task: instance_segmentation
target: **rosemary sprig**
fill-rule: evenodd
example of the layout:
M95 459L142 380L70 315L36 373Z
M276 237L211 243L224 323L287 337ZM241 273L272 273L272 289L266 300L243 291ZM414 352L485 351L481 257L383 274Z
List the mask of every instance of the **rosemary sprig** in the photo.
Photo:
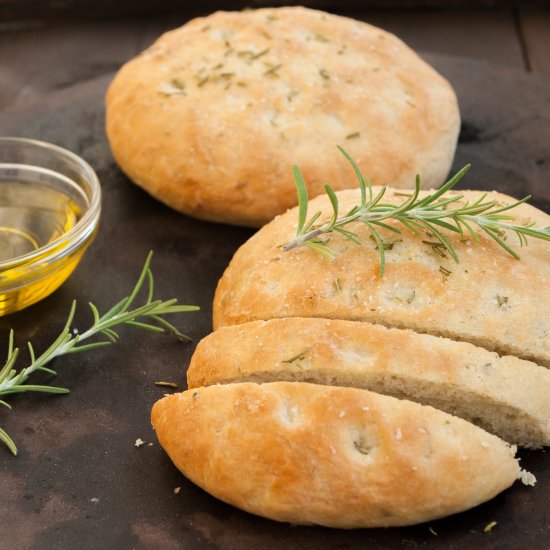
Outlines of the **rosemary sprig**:
M129 296L122 299L104 314L100 315L95 305L89 302L94 320L92 326L83 333L72 335L71 326L76 308L76 301L73 301L65 326L55 341L41 355L37 356L30 341L28 345L31 363L17 372L15 366L18 356L18 349L14 347L14 332L10 331L6 361L0 371L0 405L11 409L11 405L1 398L11 394L28 392L69 393L69 389L48 385L36 385L28 383L30 376L39 370L56 376L56 371L44 366L55 358L64 355L86 351L116 343L120 336L113 328L122 325L128 325L153 332L171 335L182 341L189 341L188 337L180 332L176 327L164 319L164 315L199 310L197 306L177 305L177 299L165 300L153 300L154 282L150 264L153 257L150 251L137 282ZM0 441L6 444L13 454L17 455L17 448L13 439L0 427ZM143 286L147 280L147 294L145 304L130 309ZM81 345L82 342L97 335L101 335L105 338L99 341Z
M331 203L333 212L330 220L317 223L321 215L320 210L307 221L308 207L308 195L306 186L298 167L293 167L298 199L298 224L295 238L281 247L286 251L304 245L330 259L335 259L335 251L327 245L326 235L335 232L356 243L361 245L358 234L342 227L354 222L364 223L368 228L380 254L380 275L383 276L385 268L385 243L379 232L381 228L401 235L401 230L384 222L391 219L400 222L403 226L422 238L427 234L442 251L446 250L456 263L460 262L457 253L446 233L448 231L479 242L479 230L487 235L513 257L519 260L519 255L505 240L507 231L516 233L520 246L527 245L527 236L550 241L550 226L536 228L534 222L523 225L514 224L515 219L509 211L530 199L530 196L503 206L495 200L487 200L487 192L473 202L458 203L464 198L464 194L446 195L462 178L470 168L469 163L439 189L423 198L419 198L420 188L420 177L416 176L415 189L401 205L381 202L387 190L384 186L374 197L371 182L363 176L353 159L342 147L338 147L354 169L361 190L361 202L344 214L340 215L338 198L333 188L327 184L324 189ZM479 229L477 234L474 225Z

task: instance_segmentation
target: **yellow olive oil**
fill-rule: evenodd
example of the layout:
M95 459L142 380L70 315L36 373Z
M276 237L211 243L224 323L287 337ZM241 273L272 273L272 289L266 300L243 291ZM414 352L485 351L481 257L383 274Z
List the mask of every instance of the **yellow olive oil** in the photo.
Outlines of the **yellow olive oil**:
M61 191L41 183L33 182L3 181L0 185L0 262L12 260L35 251L51 243L72 229L80 217L80 208L73 198L66 195Z
M54 186L40 181L2 179L0 183L0 316L23 308L50 294L64 281L73 270L85 249L63 255L61 250L69 245L66 239L60 239L74 227L86 206L73 187L60 185ZM49 245L58 250L63 259L50 262L37 262L37 257L41 256L40 249Z

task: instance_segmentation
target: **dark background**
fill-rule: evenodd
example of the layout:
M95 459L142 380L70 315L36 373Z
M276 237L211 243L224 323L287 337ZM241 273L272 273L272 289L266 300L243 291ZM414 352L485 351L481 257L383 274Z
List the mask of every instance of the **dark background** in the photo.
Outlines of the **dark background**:
M548 5L548 1L540 0L374 0L308 0L291 2L278 0L228 0L224 2L217 0L202 0L198 3L187 0L71 0L0 0L0 20L14 19L51 18L63 15L88 16L127 16L149 14L157 15L163 13L179 12L196 13L202 12L206 13L218 9L236 10L246 8L271 7L289 5L301 5L331 11L346 12L352 10L381 9L413 9L440 8L444 9L465 8L486 8L539 6Z

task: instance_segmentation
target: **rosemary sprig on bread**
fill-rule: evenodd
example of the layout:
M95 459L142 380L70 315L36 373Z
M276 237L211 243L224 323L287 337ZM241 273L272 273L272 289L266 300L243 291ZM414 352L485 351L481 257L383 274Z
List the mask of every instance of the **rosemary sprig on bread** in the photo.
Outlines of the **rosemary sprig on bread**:
M153 332L171 335L182 341L189 341L188 337L180 332L175 326L164 319L164 315L199 310L197 306L178 305L176 299L165 300L153 300L154 281L150 265L153 253L149 253L139 278L130 295L122 299L104 314L100 315L96 306L89 302L94 320L92 326L83 333L75 333L71 328L77 303L73 301L66 323L60 334L47 350L37 356L31 343L27 342L31 361L29 365L18 371L14 368L18 357L18 349L13 346L14 334L10 332L6 362L0 369L0 404L11 410L11 405L2 399L5 396L17 393L33 392L54 393L68 393L69 389L48 385L37 385L29 382L30 376L39 371L56 376L55 371L45 366L58 356L81 352L116 343L120 335L112 329L125 324ZM17 455L17 448L12 438L0 426L0 441L4 443L14 455ZM143 305L130 309L146 280L148 284L146 301ZM105 339L83 345L79 343L99 334Z
M298 197L298 224L295 238L281 247L286 251L303 245L330 259L334 259L336 253L327 243L327 235L335 232L357 244L362 244L356 232L342 228L353 222L361 222L367 226L380 254L380 275L384 275L385 263L385 251L388 247L379 230L384 229L396 234L401 234L401 229L387 223L388 219L397 221L424 240L427 234L439 246L446 250L455 262L459 263L459 257L449 238L445 234L445 230L459 234L463 238L479 242L479 231L486 234L514 258L519 259L519 254L506 242L507 232L516 233L520 246L527 245L529 237L550 241L550 226L536 228L534 222L516 225L515 218L509 211L529 200L530 196L504 205L495 200L487 200L486 192L473 202L463 200L464 194L448 194L470 168L469 164L464 167L439 189L420 199L420 176L416 177L415 188L400 205L381 202L388 188L382 187L375 197L370 180L362 174L356 163L342 147L337 147L352 165L359 183L362 198L360 203L341 216L337 194L329 184L325 184L325 190L331 204L333 212L330 220L319 223L320 211L307 220L309 198L305 181L297 166L293 168Z

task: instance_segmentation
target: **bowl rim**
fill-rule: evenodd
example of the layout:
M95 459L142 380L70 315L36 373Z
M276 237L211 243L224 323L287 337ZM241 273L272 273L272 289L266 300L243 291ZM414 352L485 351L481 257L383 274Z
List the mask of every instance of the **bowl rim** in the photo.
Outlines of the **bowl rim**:
M101 187L97 175L91 166L80 156L60 146L39 140L20 137L0 136L0 143L18 143L28 145L48 151L55 155L73 162L83 171L83 175L90 187L89 206L84 214L70 230L51 242L29 253L8 260L0 261L0 273L25 263L36 266L49 261L52 257L61 258L84 242L95 231L101 210ZM0 160L0 166L8 164L23 164ZM30 164L25 165L46 169L47 167ZM64 242L68 242L67 246L59 246Z

